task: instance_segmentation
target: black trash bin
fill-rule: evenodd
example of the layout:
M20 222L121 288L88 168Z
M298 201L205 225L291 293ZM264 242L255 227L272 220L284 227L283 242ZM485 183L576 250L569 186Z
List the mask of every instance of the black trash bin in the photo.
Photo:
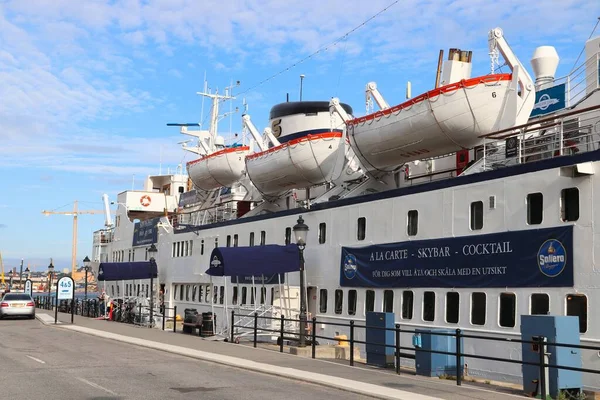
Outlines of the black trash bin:
M200 335L201 336L203 337L214 336L214 328L216 321L216 314L208 312L204 312L206 313L202 313L202 323Z
M193 308L188 308L184 310L184 323L195 323L198 315L197 309ZM192 326L188 326L184 325L183 328L183 332L186 333L192 333L194 332L194 328Z

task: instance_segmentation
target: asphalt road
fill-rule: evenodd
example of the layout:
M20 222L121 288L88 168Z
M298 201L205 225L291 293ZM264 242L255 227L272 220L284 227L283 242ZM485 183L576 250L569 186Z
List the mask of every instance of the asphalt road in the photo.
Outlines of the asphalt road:
M95 400L138 399L142 400L167 399L209 399L261 400L276 399L281 400L332 399L349 400L365 398L351 393L205 362L154 350L146 349L49 326L45 326L36 320L18 320L0 320L0 399L26 399Z

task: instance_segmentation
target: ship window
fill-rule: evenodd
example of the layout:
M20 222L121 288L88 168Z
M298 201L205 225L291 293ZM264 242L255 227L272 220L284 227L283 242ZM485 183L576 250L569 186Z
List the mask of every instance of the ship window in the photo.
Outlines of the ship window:
M205 288L205 302L208 303L209 303L210 293L210 285L206 285Z
M198 302L202 303L203 301L203 285L200 285L198 291L199 293L198 298Z
M181 242L177 242L176 245L176 257L180 257L181 253Z
M266 244L266 231L261 231L260 244L261 246Z
M186 301L190 301L190 285L186 285L185 288L185 295Z
M219 243L219 242L218 238L215 238L215 248L217 248Z
M549 296L544 293L536 293L531 295L530 304L530 315L547 315L549 312Z
M285 245L289 245L291 242L291 235L292 231L291 227L287 227L285 230Z
M251 232L249 236L249 246L254 246L254 232Z
M217 304L218 298L218 286L214 286L213 295L213 304Z
M348 293L348 315L354 315L356 314L357 296L357 291L355 290L349 290Z
M128 260L129 262L133 261L131 259L132 253L131 249L129 249L128 252Z
M178 189L178 192L181 193L179 194L184 193L184 187L180 186Z
M343 291L339 289L335 291L335 314L342 314L343 306Z
M318 236L319 244L321 244L325 243L326 239L326 223L320 223L319 225L319 229Z
M459 323L459 315L460 297L459 293L455 292L447 292L446 297L446 323Z
M267 293L267 292L265 287L261 287L261 293L260 304L265 304Z
M201 243L201 248L200 252L202 256L204 253L204 241L202 238Z
M184 285L180 285L180 296L179 300L182 301L183 301L184 297Z
M114 285L111 285L111 294L114 298L115 295L115 292Z
M367 218L363 217L358 218L357 236L357 240L364 240L366 236L366 219Z
M579 218L579 192L578 188L569 188L561 190L561 218L563 222L572 221L577 221Z
M499 325L503 327L515 327L516 305L516 295L512 293L500 293L500 306L499 321Z
M413 236L417 235L418 231L418 211L416 210L410 210L408 213L407 228L407 232L408 236Z
M174 299L178 298L177 297L177 292L178 294L177 287L178 289L177 285L174 285ZM139 287L138 289L138 297L139 295Z
M394 294L392 290L385 290L384 292L383 307L383 312L389 312L389 313L393 312L393 308Z
M174 241L172 244L172 257L176 257L176 244Z
M238 247L238 234L234 234L233 239L233 247Z
M224 304L224 299L225 293L224 286L220 286L220 289L219 304Z
M580 333L585 333L587 330L587 297L582 294L569 294L566 298L566 314L569 316L579 316L579 329Z
M251 305L253 305L255 304L256 292L256 287L252 288L250 288L251 297L250 302Z
M275 289L273 286L271 289L271 292L270 305L273 305L275 297Z
M327 289L320 289L320 300L319 305L320 303L319 309L320 313L326 313L327 311Z
M230 247L231 245L231 235L227 235L226 240L226 247Z
M527 195L527 223L531 225L541 224L543 219L543 197L542 193L531 193Z
M116 286L117 292L117 297L121 296L120 295L120 286L118 285Z
M486 294L482 292L474 292L471 296L471 324L476 325L484 325L486 320Z
M189 243L189 256L192 256L193 244L193 240L190 240Z
M185 246L185 255L186 257L190 255L190 241L186 241L184 242Z
M238 300L238 287L233 286L233 291L232 304L235 305L236 305Z
M244 305L246 304L247 296L247 287L242 287L242 295L241 304Z
M140 284L137 284L137 288L136 295L138 298L140 295Z
M368 312L372 312L374 311L375 297L375 292L372 290L366 290L365 307L365 314Z
M407 291L403 291L402 296L402 319L407 319L409 320L413 318L413 310L414 294L412 291L408 290Z
M423 307L423 321L434 321L435 317L435 292L431 291L424 292Z
M483 202L481 201L471 202L470 211L470 226L471 230L479 230L483 228Z

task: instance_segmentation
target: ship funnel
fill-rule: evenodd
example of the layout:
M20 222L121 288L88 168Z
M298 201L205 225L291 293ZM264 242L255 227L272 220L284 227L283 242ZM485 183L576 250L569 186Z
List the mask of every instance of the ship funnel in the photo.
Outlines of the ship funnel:
M536 79L535 84L537 90L543 89L552 85L554 81L556 71L559 61L559 57L554 46L541 46L536 48L532 57L531 63L534 73Z

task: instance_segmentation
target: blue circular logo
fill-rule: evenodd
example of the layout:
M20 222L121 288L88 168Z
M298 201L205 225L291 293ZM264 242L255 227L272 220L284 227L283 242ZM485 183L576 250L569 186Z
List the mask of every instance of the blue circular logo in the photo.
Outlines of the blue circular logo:
M344 275L345 275L347 279L352 279L356 276L357 270L357 263L356 258L353 254L349 254L345 257L344 262Z
M548 277L555 277L561 274L566 266L567 258L566 250L560 241L553 239L549 239L542 244L538 252L538 265L541 272Z

